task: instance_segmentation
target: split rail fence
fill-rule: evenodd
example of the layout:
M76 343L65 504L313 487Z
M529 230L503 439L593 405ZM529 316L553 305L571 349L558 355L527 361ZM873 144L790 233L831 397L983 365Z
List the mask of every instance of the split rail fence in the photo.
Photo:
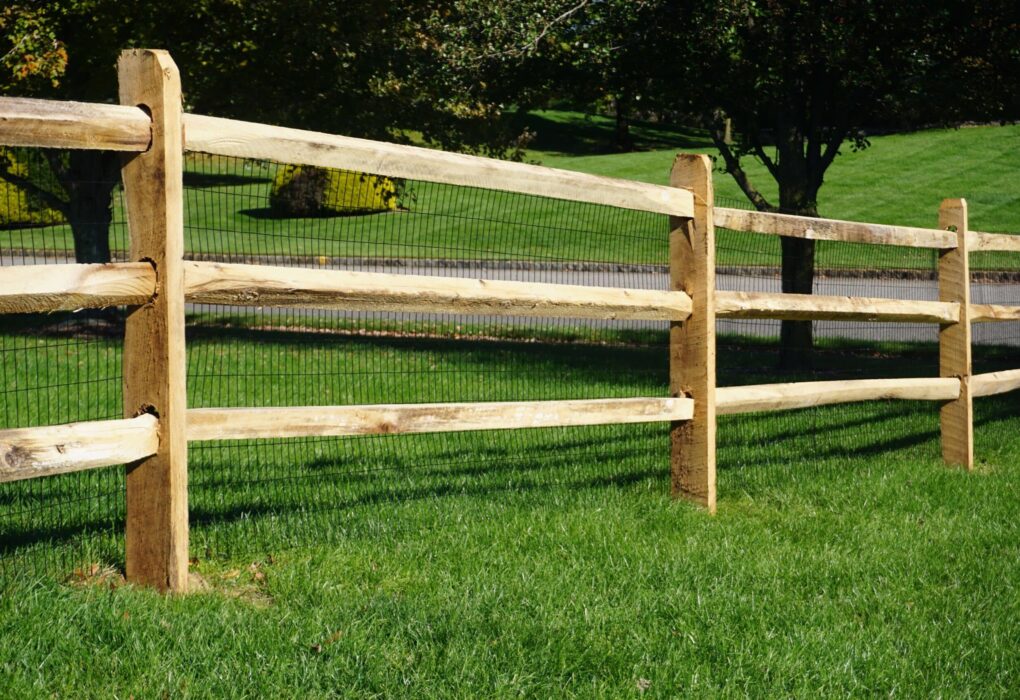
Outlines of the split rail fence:
M190 441L482 430L669 421L672 491L714 511L716 502L716 416L884 399L940 402L942 453L946 463L973 468L973 398L1020 389L1020 369L971 375L971 323L1020 320L1020 306L970 304L970 251L1020 251L1020 237L969 231L965 200L946 200L940 209L938 230L797 217L714 207L710 162L706 156L679 155L667 187L397 145L182 113L178 69L165 51L125 51L119 64L121 106L0 97L0 145L122 151L132 263L27 265L0 269L0 314L128 306L124 345L124 419L0 430L0 482L127 464L126 568L129 580L177 592L186 588L188 559L187 448ZM612 206L669 215L670 290L662 291L186 261L183 256L182 162L185 151L336 168ZM557 401L187 409L185 371L185 302L219 304L540 317L657 320L670 322L670 397ZM927 323L939 325L940 377L825 381L716 388L716 319L723 317L796 320L848 320ZM937 249L939 301L716 291L714 226L758 234Z

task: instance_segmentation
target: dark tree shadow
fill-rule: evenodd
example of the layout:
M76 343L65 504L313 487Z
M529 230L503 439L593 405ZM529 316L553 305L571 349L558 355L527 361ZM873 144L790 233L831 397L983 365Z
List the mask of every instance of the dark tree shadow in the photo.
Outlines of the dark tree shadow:
M341 219L377 215L384 215L396 213L407 210L386 211L382 212L377 210L349 211L341 213L327 212L297 216L275 210L270 207L240 209L238 213L253 219L266 220L309 219Z
M608 154L616 153L613 121L607 117L577 114L566 114L528 113L515 119L515 126L520 129L526 128L537 136L528 146L537 150L575 156ZM635 151L709 148L713 145L707 134L701 130L637 120L631 121L631 134Z
M271 178L267 175L263 176L249 175L241 175L229 173L207 173L187 171L183 175L183 183L185 187L198 188L206 188L218 186L239 186L247 184L252 184L270 182Z

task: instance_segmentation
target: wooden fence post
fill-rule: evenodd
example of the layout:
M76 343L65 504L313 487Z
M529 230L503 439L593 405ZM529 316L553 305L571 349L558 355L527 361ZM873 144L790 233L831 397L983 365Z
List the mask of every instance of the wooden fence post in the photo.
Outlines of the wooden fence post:
M690 189L694 195L694 218L671 217L669 245L671 289L685 291L692 299L692 315L684 322L672 322L670 328L670 396L686 395L695 399L693 420L672 423L670 432L671 448L671 490L674 497L684 497L705 506L713 514L716 508L716 423L715 254L712 171L710 158L704 155L679 154L672 167L670 185Z
M156 270L156 291L151 303L130 308L125 331L123 371L126 416L149 412L159 416L159 448L156 454L127 467L126 570L128 581L180 593L186 590L188 578L188 537L185 330L184 313L182 171L183 149L181 89L179 71L166 51L130 50L122 53L118 64L120 103L145 107L152 119L152 142L147 151L128 157L122 169L130 237L130 260L150 262Z
M960 379L960 394L958 398L943 405L941 409L941 438L943 459L948 464L961 466L968 470L973 469L973 408L970 381L972 370L970 304L970 283L968 243L968 209L965 199L947 199L942 202L939 212L939 229L956 231L957 247L940 251L938 272L940 301L960 303L960 317L958 322L940 325L940 377L955 377Z

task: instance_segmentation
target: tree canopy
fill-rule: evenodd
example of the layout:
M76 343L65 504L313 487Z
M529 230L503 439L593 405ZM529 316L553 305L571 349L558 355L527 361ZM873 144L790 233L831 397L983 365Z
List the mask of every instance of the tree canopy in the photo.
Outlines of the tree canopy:
M672 21L699 27L699 38L678 61L676 76L687 76L685 94L678 98L703 117L727 171L757 209L817 217L819 193L829 166L847 144L856 149L868 147L867 133L876 129L905 129L965 121L1016 118L1016 89L1017 23L1011 3L981 2L930 3L848 0L817 2L801 0L729 0L694 5L674 13ZM793 293L811 293L814 273L814 241L783 238L782 290ZM785 321L781 333L781 366L796 368L808 365L812 323ZM748 176L742 161L748 156L760 161L778 186L779 201L769 202ZM733 144L725 139L724 119L730 119L737 135Z

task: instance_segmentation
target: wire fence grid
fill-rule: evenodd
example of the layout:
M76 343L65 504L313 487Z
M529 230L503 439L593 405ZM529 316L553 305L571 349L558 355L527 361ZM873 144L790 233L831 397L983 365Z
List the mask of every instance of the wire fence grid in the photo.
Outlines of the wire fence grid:
M669 388L666 323L188 305L188 407L323 405L666 396ZM650 424L411 435L202 442L189 446L189 500L193 557L237 557L385 532L423 519L401 519L416 508L431 524L456 516L456 498L636 485L665 492L669 465L668 425ZM368 214L364 188L338 187L332 199L344 215L283 216L270 191L287 173L281 164L190 154L184 178L186 258L318 268L652 289L668 289L668 220L662 215L481 189L407 181L388 184L397 194ZM719 418L720 491L727 497L780 497L793 483L869 469L865 455L881 453L912 460L938 460L937 407L917 402L881 402ZM4 428L120 417L123 310L108 312L5 318L0 340ZM0 574L65 575L83 567L123 565L124 470L113 468L0 485ZM923 324L816 323L816 366L794 374L775 370L779 322L720 320L719 385L887 376L937 376L937 328ZM934 251L892 249L877 259L874 247L820 241L817 251L817 293L937 299ZM718 288L748 291L779 291L779 240L772 236L717 230ZM74 260L70 226L7 223L0 233L0 260L4 266ZM1017 324L988 324L981 364L1016 367ZM1019 282L989 273L990 258L974 286L995 303L1018 303ZM128 242L119 187L112 198L111 255L123 260ZM41 157L38 152L20 148L13 152L22 163ZM8 196L7 212L22 208Z

